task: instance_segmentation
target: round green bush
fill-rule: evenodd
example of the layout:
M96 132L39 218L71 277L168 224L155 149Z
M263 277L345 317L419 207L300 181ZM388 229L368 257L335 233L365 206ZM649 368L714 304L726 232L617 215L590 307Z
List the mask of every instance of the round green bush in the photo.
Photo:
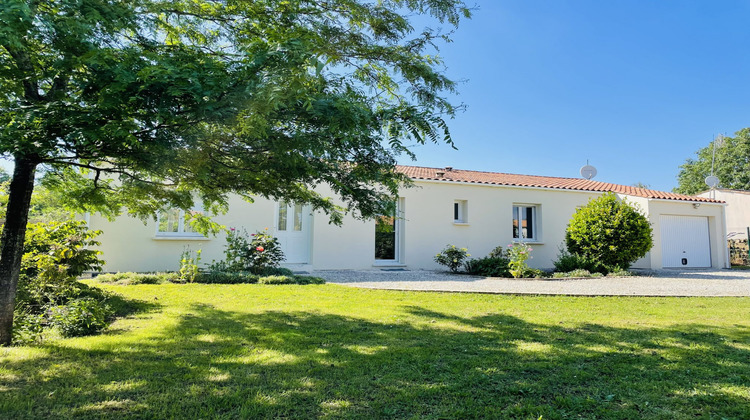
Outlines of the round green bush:
M69 337L82 336L92 334L105 328L109 323L110 318L114 315L114 311L107 304L90 297L85 297L72 300L63 305L52 306L49 308L51 325L58 328L62 336Z
M647 218L642 214L637 206L629 203L625 200L620 200L612 193L606 193L602 197L592 200L585 206L578 209L573 216L567 228L566 235L566 244L569 251L586 259L600 263L612 269L616 267L627 269L634 262L645 255L653 247L652 228Z

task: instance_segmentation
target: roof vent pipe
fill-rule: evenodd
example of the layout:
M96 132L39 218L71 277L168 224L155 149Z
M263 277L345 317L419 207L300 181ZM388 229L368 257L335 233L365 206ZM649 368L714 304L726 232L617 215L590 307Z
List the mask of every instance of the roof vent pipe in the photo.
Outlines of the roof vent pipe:
M437 177L440 178L444 177L445 173L446 172L439 171L437 172L436 173Z

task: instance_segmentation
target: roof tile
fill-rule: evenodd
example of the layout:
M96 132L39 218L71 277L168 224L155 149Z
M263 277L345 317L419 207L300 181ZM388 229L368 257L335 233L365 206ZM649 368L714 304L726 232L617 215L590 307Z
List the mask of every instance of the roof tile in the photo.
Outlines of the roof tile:
M599 192L612 192L645 198L695 202L718 203L723 203L723 201L702 197L686 195L590 180L574 178L567 178L487 172L452 169L397 165L398 171L415 180L429 180L512 186Z

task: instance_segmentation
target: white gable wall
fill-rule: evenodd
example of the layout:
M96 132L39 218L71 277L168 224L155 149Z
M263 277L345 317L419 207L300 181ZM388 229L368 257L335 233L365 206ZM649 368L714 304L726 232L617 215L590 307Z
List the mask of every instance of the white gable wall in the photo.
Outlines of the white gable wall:
M726 202L726 217L727 233L728 239L747 239L747 228L750 227L750 191L742 191L718 189L713 191L707 191L697 195L702 197L713 198Z

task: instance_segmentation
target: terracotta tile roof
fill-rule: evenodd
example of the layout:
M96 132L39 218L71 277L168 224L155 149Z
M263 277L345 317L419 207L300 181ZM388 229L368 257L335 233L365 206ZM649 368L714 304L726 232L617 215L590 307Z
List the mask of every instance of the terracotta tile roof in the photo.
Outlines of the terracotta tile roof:
M474 171L456 169L409 166L398 165L397 170L415 180L430 180L460 182L479 184L504 185L513 186L599 192L612 192L646 198L696 202L723 203L723 201L702 197L653 190L584 179L540 176Z

